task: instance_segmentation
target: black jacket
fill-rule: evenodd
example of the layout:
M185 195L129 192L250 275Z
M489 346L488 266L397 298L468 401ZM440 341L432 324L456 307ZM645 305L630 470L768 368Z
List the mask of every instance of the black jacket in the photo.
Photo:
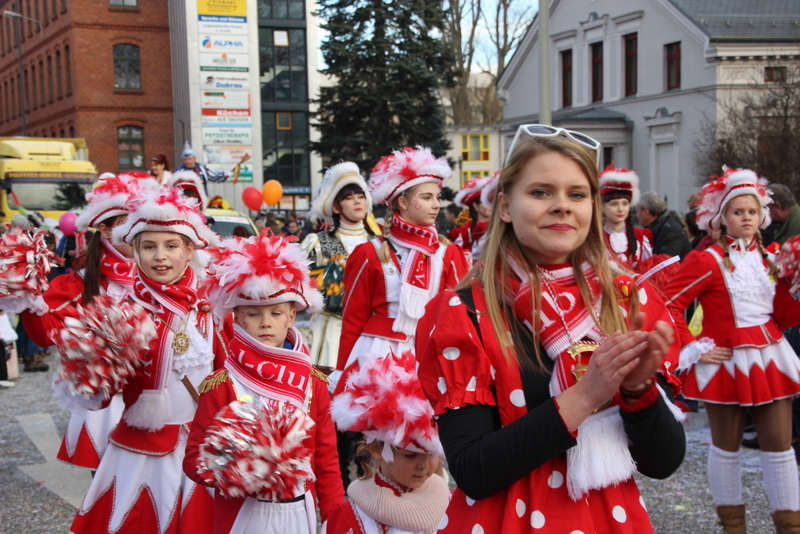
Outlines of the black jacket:
M691 250L689 240L682 226L667 212L663 213L648 226L653 235L653 254L666 254L670 256L680 255L681 261L688 253Z

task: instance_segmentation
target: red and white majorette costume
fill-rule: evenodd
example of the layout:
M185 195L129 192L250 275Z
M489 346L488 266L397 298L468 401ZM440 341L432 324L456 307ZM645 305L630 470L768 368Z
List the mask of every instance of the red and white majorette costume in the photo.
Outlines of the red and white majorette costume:
M463 249L467 255L470 262L475 260L479 254L489 226L489 221L473 221L457 228L453 241ZM469 208L477 201L483 203L483 190L487 187L492 188L496 187L496 183L499 176L499 170L490 176L473 178L467 181L453 201L462 208Z
M343 324L340 342L337 369L341 370L356 366L362 358L413 351L416 325L430 299L444 289L454 287L467 271L467 264L462 250L457 245L441 245L435 226L423 227L404 220L396 212L388 223L391 227L389 236L375 238L357 247L349 257L345 275L345 285L347 292L343 306ZM408 148L385 157L373 169L369 185L374 202L390 205L403 191L419 184L434 183L440 186L452 173L445 159L434 157L428 148L420 147L416 150ZM387 240L390 250L390 261L383 263L378 254Z
M349 256L357 246L367 242L370 236L363 220L356 225L350 225L340 220L335 232L326 231L310 234L303 240L302 246L313 262L311 270L317 281L317 287L323 294L325 301L323 309L313 314L309 322L312 338L310 353L313 365L330 369L336 368L342 325L342 305L345 293L344 278L344 269ZM334 220L333 205L336 197L343 188L349 185L356 185L362 189L366 200L366 215L372 211L372 199L365 181L357 165L351 162L343 162L329 168L315 193L308 216L310 220L325 223L332 228Z
M69 400L67 392L61 391L57 396L72 413L57 456L59 460L81 467L96 469L107 446L109 433L119 420L124 405L120 395L115 395L107 408L92 411ZM40 315L28 311L23 313L21 318L30 337L40 346L52 346L55 342L52 336L64 327L64 318L77 316L76 305L85 304L84 293L85 289L84 268L55 278L43 296L48 308L46 314ZM122 174L118 176L111 175L98 182L94 190L86 195L87 206L75 220L78 232L86 232L91 228L98 229L100 224L118 216L127 215L126 201L141 190L159 188L155 180ZM100 258L100 295L111 295L117 302L125 301L132 294L135 265L133 259L124 256L105 238L98 236L102 244L102 254Z
M180 279L172 284L157 283L137 271L132 299L152 314L157 334L143 358L143 366L123 388L124 411L119 423L110 433L110 442L70 530L74 533L211 533L213 526L213 497L207 489L197 485L182 473L182 463L190 425L196 409L196 388L215 367L215 353L220 367L224 357L223 340L213 324L209 305L197 288L197 273L190 263ZM216 243L216 237L206 226L195 202L187 200L174 190L162 189L143 193L128 201L129 215L126 223L113 229L114 240L133 244L135 236L143 232L170 232L182 235L191 240L197 249Z
M611 258L625 268L639 272L636 268L640 260L646 260L653 256L652 235L649 229L633 228L637 243L635 255L631 259L629 251L629 241L627 230L614 231L604 224L604 235L609 253ZM640 194L639 187L639 179L635 172L624 169L616 169L609 166L599 174L600 193L603 195L614 192L625 194L631 206L637 206Z
M684 396L714 403L750 406L763 404L800 394L800 361L782 334L783 330L800 322L800 302L791 297L786 280L771 280L766 260L759 251L755 238L749 242L727 238L727 252L718 243L703 251L693 251L684 259L681 269L664 290L683 345L679 367L687 372L682 375ZM735 196L747 194L756 196L762 204L761 229L770 224L767 205L771 200L766 192L765 185L752 171L728 169L722 177L705 185L697 222L701 229L719 230L724 207ZM706 311L700 335L696 338L689 332L682 312L697 298ZM721 364L699 362L700 356L716 346L732 348L732 358ZM730 271L723 263L727 255L735 268Z
M500 476L505 482L484 494L471 499L460 488L455 491L439 532L532 533L596 532L639 533L654 532L633 476L638 464L645 475L656 476L641 466L672 466L657 476L666 476L680 465L685 440L677 409L665 400L660 388L652 385L633 406L627 406L617 394L610 404L587 418L574 434L569 431L559 415L555 397L576 382L576 375L582 375L579 365L587 365L592 351L569 353L570 348L580 349L580 343L599 344L604 337L585 308L571 264L539 266L542 283L540 317L543 326L540 335L543 363L550 373L536 371L536 354L528 339L534 301L526 276L512 259L515 276L508 282L515 295L513 303L514 317L504 318L511 329L520 333L515 350L532 360L531 370L520 369L516 356L502 349L488 314L482 284L457 292L447 291L434 298L417 329L430 335L417 337L420 382L438 417L448 416L447 427L453 429L454 417L463 417L458 433L465 432L461 450L447 450L451 439L440 422L439 430L456 483L472 472L474 487L494 484ZM487 464L477 471L461 458L467 443L476 446L490 435L492 458L507 459L502 470ZM644 330L652 329L656 320L669 320L669 315L657 292L646 284L638 289L641 307L648 318ZM598 280L588 262L582 267L595 296L599 294ZM491 431L470 435L487 422L475 420L475 413L486 414ZM620 299L620 306L628 313L629 301Z
M393 463L395 449L444 457L433 420L433 411L425 398L416 373L416 360L411 352L365 360L362 366L349 376L343 392L334 399L331 410L333 419L340 431L363 432L366 443L382 443L381 456L386 463ZM419 488L412 489L404 487L386 477L379 467L371 477L354 481L348 487L349 501L340 504L332 511L326 532L330 534L351 534L435 532L450 499L449 485L438 475L432 472Z
M199 404L187 445L183 469L195 481L215 489L215 533L316 532L315 496L319 503L322 520L326 520L331 509L343 500L344 492L339 472L335 432L330 415L330 397L325 376L314 369L299 331L292 327L282 348L267 346L230 320L235 308L242 305L263 306L289 302L298 310L320 310L323 300L309 278L307 256L298 244L280 236L225 240L213 252L205 285L216 315L225 319L229 342L229 354L222 369L218 370L203 383ZM233 432L230 425L218 418L219 411L235 402L260 406L264 403L274 406L282 403L299 417L309 417L315 424L296 445L305 448L303 459L289 456L290 460L301 466L301 472L284 481L283 497L275 486L251 480L236 485L234 495L219 481L234 471L226 467L225 475L215 476L210 465L220 461L210 460L206 450L214 432ZM252 449L241 449L248 462L263 463L272 471L291 471L289 466L259 457ZM292 439L270 426L277 444ZM284 450L281 457L292 453ZM256 485L258 492L250 491Z

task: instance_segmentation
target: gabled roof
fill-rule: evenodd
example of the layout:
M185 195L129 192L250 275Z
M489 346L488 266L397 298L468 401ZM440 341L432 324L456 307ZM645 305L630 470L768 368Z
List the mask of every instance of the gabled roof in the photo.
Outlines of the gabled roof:
M800 3L796 0L668 0L715 42L800 42Z

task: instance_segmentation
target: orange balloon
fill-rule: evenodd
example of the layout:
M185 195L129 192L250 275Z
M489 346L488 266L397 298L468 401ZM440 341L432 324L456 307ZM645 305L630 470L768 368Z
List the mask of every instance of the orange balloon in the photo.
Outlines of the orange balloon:
M265 183L262 189L262 196L265 203L269 206L274 206L279 202L283 195L282 185L276 180L272 179Z

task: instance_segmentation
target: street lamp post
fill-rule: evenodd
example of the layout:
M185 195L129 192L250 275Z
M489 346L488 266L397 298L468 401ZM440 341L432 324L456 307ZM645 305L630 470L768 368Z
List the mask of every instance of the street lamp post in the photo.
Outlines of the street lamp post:
M2 16L9 18L14 19L15 34L17 50L18 67L19 71L19 81L18 85L20 100L20 109L22 136L26 136L26 120L25 111L26 107L25 96L25 83L23 69L21 43L20 36L22 30L20 20L22 19L29 20L38 24L40 28L40 38L43 38L43 25L39 20L24 16L16 11L4 10ZM14 5L15 9L18 9L17 0L15 0Z

